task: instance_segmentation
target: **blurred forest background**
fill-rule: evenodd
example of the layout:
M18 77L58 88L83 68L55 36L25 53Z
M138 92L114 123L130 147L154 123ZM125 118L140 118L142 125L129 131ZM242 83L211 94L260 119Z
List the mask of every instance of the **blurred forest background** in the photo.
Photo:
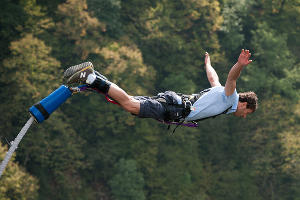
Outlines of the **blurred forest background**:
M95 68L132 95L154 95L165 90L187 93L195 93L209 87L204 68L204 54L206 50L210 53L213 66L219 74L221 83L225 84L227 74L237 59L242 48L251 49L253 62L245 68L237 84L238 92L253 90L259 95L259 108L256 113L242 120L231 116L223 116L201 122L198 129L179 127L173 136L166 126L151 119L138 119L116 106L105 101L102 95L94 93L74 95L42 124L32 126L20 144L14 158L9 164L0 180L0 200L28 199L49 200L248 200L300 200L300 0L131 0L1 0L0 25L0 122L0 160L2 161L8 147L8 142L14 139L29 117L28 111L29 107L46 96L62 84L63 72L67 67L91 60Z

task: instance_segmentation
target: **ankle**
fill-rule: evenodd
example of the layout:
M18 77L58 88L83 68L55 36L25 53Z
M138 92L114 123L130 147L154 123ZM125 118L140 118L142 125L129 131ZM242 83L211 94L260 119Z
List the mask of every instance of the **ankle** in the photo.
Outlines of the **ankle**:
M98 89L99 91L104 93L107 94L110 88L111 84L111 82L102 78L98 76L94 76L96 77L92 83L91 85L90 83L90 87Z

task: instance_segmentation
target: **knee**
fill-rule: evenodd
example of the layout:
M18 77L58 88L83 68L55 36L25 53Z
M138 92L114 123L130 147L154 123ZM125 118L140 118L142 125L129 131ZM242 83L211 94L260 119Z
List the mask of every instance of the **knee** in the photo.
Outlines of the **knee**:
M131 113L136 115L139 114L140 108L140 102L137 100L133 98L129 98L128 101L124 102L122 105L123 108L127 111Z

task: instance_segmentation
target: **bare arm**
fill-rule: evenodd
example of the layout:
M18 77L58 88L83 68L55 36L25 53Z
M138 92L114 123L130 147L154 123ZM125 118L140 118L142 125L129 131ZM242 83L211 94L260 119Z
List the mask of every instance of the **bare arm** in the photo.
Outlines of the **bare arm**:
M236 82L239 77L241 72L243 68L252 62L252 60L249 60L251 54L249 51L249 50L244 51L244 49L242 49L241 53L238 59L238 61L231 69L228 75L228 77L225 86L225 92L226 96L229 96L233 94L236 88Z
M217 86L221 86L220 81L219 83L219 78L216 72L212 66L211 67L210 57L208 53L206 51L205 56L205 68L208 80L210 83L211 87Z

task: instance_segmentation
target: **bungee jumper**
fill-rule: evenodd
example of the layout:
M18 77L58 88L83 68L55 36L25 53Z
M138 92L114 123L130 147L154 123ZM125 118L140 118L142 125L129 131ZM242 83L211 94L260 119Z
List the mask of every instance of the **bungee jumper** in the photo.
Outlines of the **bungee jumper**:
M255 112L258 105L258 99L256 94L252 92L237 93L236 88L236 82L243 68L253 61L249 60L251 53L247 50L242 49L237 62L230 70L224 87L220 84L218 76L211 64L209 53L205 52L205 68L208 80L210 82L211 88L206 89L197 94L188 95L177 93L173 91L167 91L160 93L153 97L145 96L134 96L128 95L125 91L115 84L109 81L105 76L94 70L93 66L91 62L87 62L70 67L64 72L64 77L68 85L80 84L80 87L73 87L80 90L94 90L104 94L109 101L120 105L123 109L140 118L152 118L164 123L170 124L183 125L193 127L197 126L196 122L223 114L228 114L233 113L234 116L246 118L248 114Z
M228 114L232 113L236 116L246 118L247 115L254 112L257 108L257 95L253 92L237 93L236 88L236 82L243 68L253 61L249 60L251 53L247 50L243 49L240 54L237 63L231 68L226 81L225 87L220 84L218 76L211 64L210 58L208 53L205 54L205 66L207 77L210 83L211 88L206 89L197 94L188 95L167 91L160 93L153 97L143 96L130 96L122 89L115 84L109 81L105 76L94 70L93 66L91 62L87 62L70 67L64 72L64 77L67 81L68 86L62 85L45 98L30 107L29 111L31 116L14 140L0 165L0 179L9 161L20 142L33 122L41 123L45 120L74 93L84 91L95 91L104 94L107 100L120 106L125 110L141 118L152 118L169 125L173 124L177 125L173 132L180 125L192 127L197 127L197 122L223 114ZM76 87L71 85L77 84Z

